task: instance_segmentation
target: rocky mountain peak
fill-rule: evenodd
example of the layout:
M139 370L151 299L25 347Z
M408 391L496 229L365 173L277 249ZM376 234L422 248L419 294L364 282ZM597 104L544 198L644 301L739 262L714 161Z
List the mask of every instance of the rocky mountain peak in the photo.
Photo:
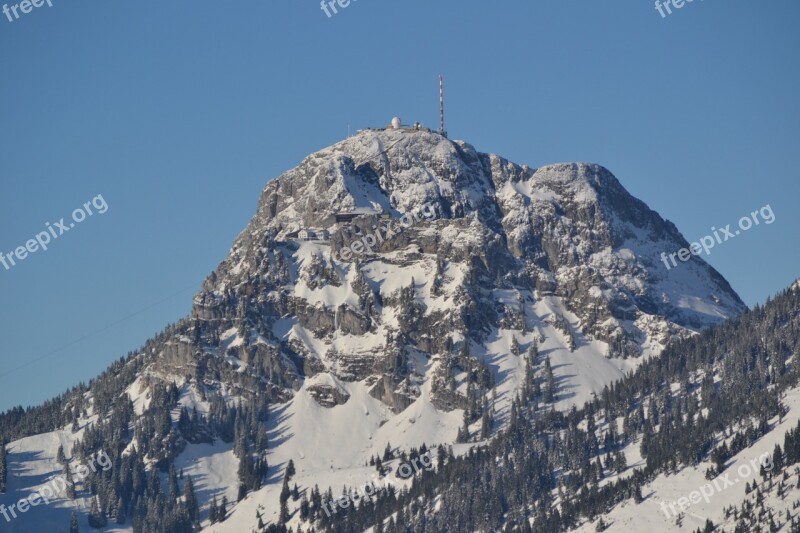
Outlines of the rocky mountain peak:
M632 364L619 362L659 353L667 341L740 313L746 307L724 279L698 256L673 271L665 269L659 255L688 245L675 227L629 194L609 170L595 164L567 163L532 169L431 132L387 129L365 131L311 155L263 188L255 216L194 302L195 346L184 351L212 358L224 356L293 395L311 375L329 374L342 382L365 382L373 395L399 412L425 395L425 384L448 382L435 372L458 373L473 364L457 354L478 354L475 364L508 354L513 339L517 348L552 343L553 354L569 358L582 351L604 360L609 373L588 388L598 388ZM436 385L430 393L440 407L455 408L464 402L464 394ZM339 387L329 392L334 404L348 397ZM325 381L316 381L314 397L325 396ZM422 208L432 216L419 217Z

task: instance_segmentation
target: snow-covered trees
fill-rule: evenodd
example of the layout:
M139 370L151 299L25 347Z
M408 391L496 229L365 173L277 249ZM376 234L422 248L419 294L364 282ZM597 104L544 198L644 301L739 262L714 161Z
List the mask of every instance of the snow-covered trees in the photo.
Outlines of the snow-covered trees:
M642 486L658 478L660 474L710 461L722 469L728 459L759 440L774 427L769 424L786 414L781 404L784 391L800 387L800 366L788 358L800 352L800 290L694 338L676 342L659 358L650 359L624 379L605 388L601 395L582 407L565 412L538 409L532 399L519 396L512 402L509 427L488 445L448 461L413 485L408 493L348 512L347 519L355 530L373 528L380 520L386 533L397 533L408 528L418 532L490 530L531 531L530 521L536 531L567 531L586 519L590 521L626 499L635 504L643 502ZM787 469L800 462L800 423L768 455L773 467L753 471L766 481L760 485L754 480L747 484L750 499L735 516L739 531L753 530L761 518L773 529L800 527L797 517L771 511L765 506L769 489L778 501L798 481L788 478ZM541 372L543 398L552 401L555 396L555 379L550 360L545 359ZM628 467L625 453L639 442L647 465ZM474 422L468 411L487 412L482 402L465 411L459 441L469 439L468 426ZM777 351L789 360L783 365L773 365ZM558 490L559 504L554 506L553 492ZM479 388L470 380L469 395ZM780 331L780 341L771 340L775 331ZM528 363L535 362L536 354L528 353ZM713 531L713 524L707 523L702 531Z

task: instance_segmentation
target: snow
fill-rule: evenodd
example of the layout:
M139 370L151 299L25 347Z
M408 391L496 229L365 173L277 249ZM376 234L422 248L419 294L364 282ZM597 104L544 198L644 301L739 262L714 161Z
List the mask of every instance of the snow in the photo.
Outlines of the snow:
M127 389L127 393L134 405L134 412L138 415L140 415L149 408L150 399L147 393L148 390L144 384L143 376L139 376Z
M202 508L206 510L204 518L207 518L207 509L214 497L220 502L223 496L226 496L229 502L235 502L238 495L238 478L237 474L239 462L232 450L232 445L218 441L214 444L189 444L176 461L176 468L179 473L182 469L185 475L191 476L198 502Z
M375 468L364 466L373 455L382 455L387 444L404 449L454 440L461 422L461 412L441 413L427 401L428 387L424 388L422 397L399 415L394 416L386 406L369 395L367 386L361 383L349 383L331 379L329 375L318 375L308 381L291 401L275 408L268 424L270 441L274 446L269 449L270 483L259 491L251 494L236 506L234 514L224 523L215 525L210 531L241 531L250 528L256 512L260 507L265 521L276 521L278 517L277 503L284 469L290 459L295 463L297 474L293 480L301 490L312 488L317 484L323 491L331 486L334 494L340 494L343 486L356 487L375 479ZM351 396L347 403L331 408L320 407L305 389L314 384L332 384L345 390Z
M468 214L458 222L446 220L413 229L419 237L442 243L456 255L473 256L493 236L476 212L493 196L504 209L503 223L510 240L521 239L544 214L560 214L566 201L594 210L600 200L598 191L610 179L593 164L556 164L533 170L517 166L497 156L489 156L493 174L519 174L519 179L490 178L469 144L448 141L436 135L398 131L366 131L308 157L306 175L297 169L286 174L296 189L268 224L285 229L302 227L312 210L318 219L339 212L388 212L394 217L440 198L448 204L462 206ZM292 458L298 469L296 480L302 491L316 485L339 492L343 486L367 482L375 471L363 466L370 456L382 452L388 441L397 448L453 442L462 421L462 411L440 412L430 403L431 377L440 359L411 353L412 381L419 385L420 396L399 414L369 395L370 381L351 382L336 376L339 368L328 356L331 352L361 359L382 356L389 332L398 328L397 308L378 308L373 331L358 337L335 331L322 340L300 325L294 317L275 319L272 332L282 341L299 343L326 364L328 370L305 380L290 402L276 406L268 427L274 447L269 454L271 483L238 504L227 522L214 526L214 531L245 530L252 527L257 509L267 522L277 519L280 470ZM604 324L610 330L621 328L636 334L643 358L613 359L608 344L584 335L581 321L560 296L534 294L527 290L494 290L491 300L516 309L523 308L529 332L491 328L483 345L473 344L473 355L484 359L496 378L496 418L501 424L507 417L511 400L520 388L525 369L524 359L509 353L515 337L523 354L539 338L540 361L549 356L558 387L555 405L559 410L582 404L649 358L659 354L665 342L680 329L662 316L639 313L631 320L608 318ZM649 229L639 228L611 213L602 213L611 228L627 238L591 254L588 265L551 272L559 283L571 283L578 268L595 268L603 282L587 289L592 297L609 301L623 290L635 297L651 296L677 314L683 313L701 327L737 311L739 304L725 294L713 292L718 283L698 258L669 271L658 260L660 253L675 245L670 236L655 242ZM367 283L385 299L414 283L415 299L424 305L425 315L455 315L464 304L456 296L466 283L467 261L445 261L439 295L432 294L436 256L413 245L364 259L360 270ZM359 298L351 286L356 274L353 264L336 264L337 271L345 277L341 285L310 289L302 273L315 257L330 258L329 243L301 243L291 254L290 270L299 279L290 294L313 306L334 310L343 304L356 310ZM329 408L318 405L307 388L325 385L349 397L346 403ZM588 240L569 235L564 252L588 255ZM352 170L368 164L379 176L379 183L368 182ZM628 449L629 465L642 461L637 449ZM567 323L568 333L560 331L553 323ZM471 445L458 445L456 453L463 453ZM589 228L585 231L594 235L603 228ZM455 331L451 335L457 342L462 333Z
M757 472L748 474L752 464L767 454L771 455L776 444L783 446L785 432L795 428L800 417L800 390L794 389L787 394L785 401L790 410L779 424L777 418L769 421L776 426L766 435L728 461L726 470L714 480L707 480L704 473L711 463L701 463L697 467L685 468L672 476L662 474L642 488L643 502L637 505L631 500L615 507L603 518L609 525L608 532L652 531L665 532L671 531L692 532L704 527L706 519L711 519L714 524L732 531L732 523L724 521L724 508L732 505L737 507L745 496L745 483L761 479ZM708 492L710 483L712 492L707 501L704 497L696 503L690 501L684 512L682 526L677 526L675 515L669 505L674 503L674 509L681 513L681 508L676 502L682 497L690 498L694 491L700 492L703 487ZM629 445L627 456L629 469L644 466L644 462L631 451L638 454L639 440L632 451ZM594 533L595 523L585 523L575 532ZM771 498L768 503L782 509L779 498ZM733 485L721 480L726 476ZM784 501L789 503L795 499L790 497Z
M601 392L604 386L623 378L626 373L634 369L642 362L638 359L617 359L608 357L609 349L607 343L588 339L577 332L578 320L574 315L565 310L559 298L548 295L531 306L531 314L537 317L536 330L545 335L545 341L539 345L540 357L549 357L558 388L556 399L556 409L566 410L573 405L581 405ZM576 339L576 350L570 351L563 339L563 333L545 321L552 314L557 314L568 319Z
M267 235L280 237L303 228L323 226L336 213L388 213L396 218L431 201L463 210L463 217L415 226L417 239L438 243L450 252L442 270L438 294L433 291L438 255L415 244L364 259L360 270L367 284L385 299L413 283L415 299L425 307L425 319L434 316L457 317L466 303L457 296L468 283L469 263L493 239L502 240L488 222L501 223L510 242L524 242L547 215L563 225L562 254L587 258L586 263L544 273L560 285L572 285L581 269L594 269L597 275L586 290L590 299L610 301L623 292L633 299L649 297L692 322L691 330L712 324L740 308L699 257L668 270L659 259L661 253L676 251L673 237L654 238L649 228L640 228L612 213L602 213L608 227L579 227L561 214L568 202L588 211L598 208L605 175L594 164L557 164L530 170L489 154L490 174L472 146L433 134L398 131L366 131L312 155L279 179L281 207L268 216L263 201L258 214L232 247L209 294L216 298L263 275L252 255L264 250ZM283 469L293 459L298 473L293 480L302 490L333 487L334 493L372 480L376 470L364 465L389 444L398 449L454 443L464 412L436 410L431 400L432 378L441 356L409 349L410 383L419 388L419 396L399 413L368 394L375 380L348 381L337 365L341 358L368 360L384 356L388 337L399 329L398 308L377 306L372 329L359 337L332 330L321 339L293 316L271 317L271 334L242 336L234 325L220 332L221 347L218 354L243 373L248 366L225 352L249 343L283 342L299 347L302 356L319 359L326 369L299 381L290 401L272 406L267 426L270 441L268 477L264 487L235 505L226 522L207 527L211 531L250 531L258 510L267 522L276 522ZM633 319L606 318L603 327L636 333L643 358L615 359L606 343L585 335L581 320L563 297L505 288L492 290L491 301L524 312L527 332L490 326L483 344L472 343L472 354L485 362L495 376L497 422L503 424L525 373L525 360L510 353L515 338L523 354L537 341L541 360L548 356L558 385L555 408L564 410L589 400L651 356L658 355L669 338L679 330L670 317L640 313ZM280 246L294 286L272 288L268 298L291 297L310 306L333 312L343 305L357 310L360 296L352 289L358 274L353 263L332 262L330 242L291 242ZM177 459L177 467L192 477L205 516L211 498L236 500L238 461L228 443L189 444ZM0 495L0 503L11 503L61 471L54 459L59 442L81 437L62 430L11 443L12 482L9 495ZM704 484L703 469L657 480L643 505L624 504L612 512L616 530L659 530L658 503ZM9 531L65 529L71 508L63 500L19 518ZM181 386L178 406L207 413L209 406L197 389L182 377L166 376ZM342 277L340 285L314 286L308 275L313 261L320 261ZM140 415L151 401L144 374L125 390ZM315 400L310 387L327 387L348 398L344 404L325 408ZM589 248L599 233L611 229L626 237L612 246ZM630 469L643 462L636 443L625 450ZM717 512L725 494L714 499L708 512ZM229 403L235 400L225 383L220 389ZM454 445L455 454L466 453L472 444ZM456 343L465 339L462 331L448 333ZM502 208L503 216L494 217L494 202ZM687 531L702 525L685 520ZM634 309L634 302L623 301L620 307ZM186 336L169 342L192 342ZM800 403L794 396L794 418ZM566 323L567 333L554 326Z
M58 446L62 445L68 458L73 443L82 437L83 430L73 434L68 429L64 429L21 439L7 445L8 454L7 461L9 470L7 492L0 495L0 504L8 508L36 493L48 495L47 486L63 473L63 466L56 461ZM47 503L37 498L37 505L29 508L25 513L16 512L16 519L9 511L9 522L0 514L0 531L11 533L27 533L33 531L61 531L67 529L72 511L88 512L91 499L80 497L80 492L83 487L79 482L78 487L79 496L74 502L68 499L65 492L59 493ZM80 519L80 529L88 529L88 522L84 512ZM125 531L111 527L106 531Z

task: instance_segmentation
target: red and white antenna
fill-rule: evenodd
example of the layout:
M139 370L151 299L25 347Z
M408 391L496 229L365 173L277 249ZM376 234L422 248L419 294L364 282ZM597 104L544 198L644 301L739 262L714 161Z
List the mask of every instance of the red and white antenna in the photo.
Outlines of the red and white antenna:
M444 112L444 104L443 81L443 76L439 74L440 96L440 128L439 133L445 137L447 137L447 133L445 129Z

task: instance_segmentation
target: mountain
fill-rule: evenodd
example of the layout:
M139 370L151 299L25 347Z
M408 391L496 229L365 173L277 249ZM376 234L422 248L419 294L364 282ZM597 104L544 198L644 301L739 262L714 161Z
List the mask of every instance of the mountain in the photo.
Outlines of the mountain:
M56 460L59 442L73 466L105 450L115 461L114 469L77 484L76 500L89 504L96 492L93 521L113 517L124 531L189 530L199 522L186 505L169 505L158 485L177 487L176 470L192 477L202 511L198 520L217 531L251 529L259 522L301 525L299 503L283 503L281 478L291 461L314 518L319 517L320 490L362 484L377 473L368 463L377 456L391 469L399 469L405 453L418 454L421 446L451 445L458 456L504 433L518 415L517 397L530 398L535 413L581 406L651 358L661 355L669 342L694 337L699 332L747 310L725 279L698 256L669 270L660 256L690 246L674 226L629 194L607 169L589 164L558 164L532 170L421 128L368 129L309 157L264 187L254 217L194 299L191 316L171 326L87 385L81 385L36 409L15 409L0 417L0 440L8 441L9 494L15 497L35 489L63 469ZM70 518L63 500L42 513L27 513L0 528L63 527ZM237 504L223 523L209 524L210 502L224 497ZM120 476L119 469L140 472L135 477Z
M378 384L378 389L394 389L410 374L406 364L416 351L433 356L447 352L470 336L474 350L497 354L490 344L510 339L504 332L534 330L557 345L617 358L657 354L669 339L742 312L746 307L720 275L699 258L670 271L663 267L659 253L689 246L674 226L630 196L607 170L595 165L556 165L535 170L513 164L497 156L478 153L466 143L450 141L432 132L367 131L306 158L299 166L269 183L262 193L256 215L196 299L192 317L197 329L213 329L237 364L256 365L282 387L299 389L304 379L325 371L351 382L393 373L395 380ZM384 216L392 220L425 206L434 211L433 217L385 239ZM355 257L359 265L330 259L368 234L384 236L371 253ZM189 339L174 344L163 359L177 371L192 363L194 347ZM299 242L288 237L298 231L326 227L332 235L329 242ZM400 398L381 397L398 411L419 395L416 385L411 384ZM201 347L211 357L221 355L216 336ZM605 356L597 364L617 377L624 364L612 365ZM335 223L337 214L363 214L347 223ZM240 336L233 328L251 328Z
M580 409L568 413L537 410L534 394L515 400L508 428L490 443L458 458L447 455L433 472L422 472L408 492L384 495L353 510L344 510L324 531L360 531L375 525L374 531L504 531L593 532L608 531L771 532L800 530L800 381L800 283L796 283L763 306L695 336L669 345L660 358L653 358Z

